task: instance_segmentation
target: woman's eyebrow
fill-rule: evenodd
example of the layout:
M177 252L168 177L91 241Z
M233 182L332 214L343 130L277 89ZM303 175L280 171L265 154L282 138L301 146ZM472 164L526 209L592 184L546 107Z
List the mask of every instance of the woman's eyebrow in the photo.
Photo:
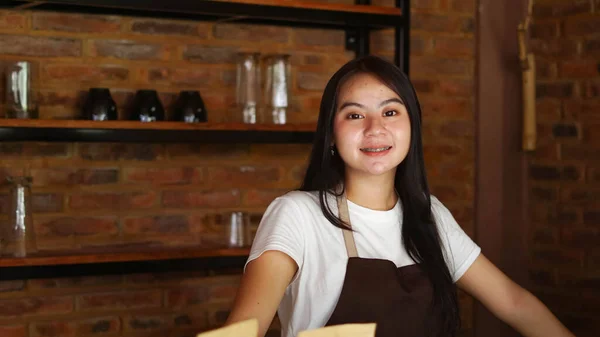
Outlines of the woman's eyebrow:
M354 106L363 109L365 108L365 106L361 104L354 102L344 102L339 108L338 110L342 110L347 107L352 106ZM398 103L404 105L403 101L401 99L397 98L391 98L381 102L378 107L381 107L388 104L393 102Z

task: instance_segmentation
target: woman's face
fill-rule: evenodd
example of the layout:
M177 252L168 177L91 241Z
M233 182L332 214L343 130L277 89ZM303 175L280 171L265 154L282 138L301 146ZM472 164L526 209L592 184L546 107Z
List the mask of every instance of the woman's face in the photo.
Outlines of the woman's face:
M395 174L397 166L402 162L408 153L411 137L411 126L407 110L400 97L373 75L365 73L360 73L353 76L342 85L338 94L338 103L334 120L334 145L345 164L347 176Z

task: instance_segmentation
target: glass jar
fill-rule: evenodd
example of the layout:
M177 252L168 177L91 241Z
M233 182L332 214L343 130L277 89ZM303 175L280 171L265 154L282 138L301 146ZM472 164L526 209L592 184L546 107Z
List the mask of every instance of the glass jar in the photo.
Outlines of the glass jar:
M8 62L5 69L6 81L5 95L6 93L6 118L14 118L21 119L38 118L38 109L36 100L32 89L33 85L33 66L31 62L24 61Z
M260 98L260 53L239 53L238 56L236 75L236 116L233 117L234 121L238 121L241 119L243 123L255 124L260 122L260 116L258 103Z
M265 107L266 123L282 124L286 124L286 118L289 101L290 75L290 68L289 59L290 55L284 54L268 55L264 60L265 66Z
M2 232L2 254L18 257L24 257L37 251L34 232L31 205L31 188L32 178L28 176L20 176L12 177L7 177L8 189L8 213L9 211L8 221L5 225Z

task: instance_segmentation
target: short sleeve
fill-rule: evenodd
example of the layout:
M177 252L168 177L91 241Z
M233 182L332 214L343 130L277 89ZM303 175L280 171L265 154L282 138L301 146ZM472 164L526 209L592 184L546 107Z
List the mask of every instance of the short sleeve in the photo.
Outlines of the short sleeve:
M440 236L444 247L444 251L447 263L454 282L458 281L469 268L479 255L481 251L480 247L466 234L456 221L450 211L436 198L432 196L432 210L438 226Z
M245 265L257 258L267 251L272 250L280 251L291 257L297 263L299 270L302 266L304 253L304 236L301 229L302 219L302 215L297 205L291 197L285 195L275 199L267 208L260 222L251 248L249 257Z

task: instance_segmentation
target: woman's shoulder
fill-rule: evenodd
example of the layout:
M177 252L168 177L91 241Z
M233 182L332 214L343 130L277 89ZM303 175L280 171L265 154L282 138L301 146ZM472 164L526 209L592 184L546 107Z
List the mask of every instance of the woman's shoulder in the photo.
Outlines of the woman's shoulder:
M312 210L316 207L320 209L319 200L319 195L318 191L307 191L293 190L295 191L290 191L280 196L273 200L272 205L276 205L282 207L293 207L301 211L308 209Z

